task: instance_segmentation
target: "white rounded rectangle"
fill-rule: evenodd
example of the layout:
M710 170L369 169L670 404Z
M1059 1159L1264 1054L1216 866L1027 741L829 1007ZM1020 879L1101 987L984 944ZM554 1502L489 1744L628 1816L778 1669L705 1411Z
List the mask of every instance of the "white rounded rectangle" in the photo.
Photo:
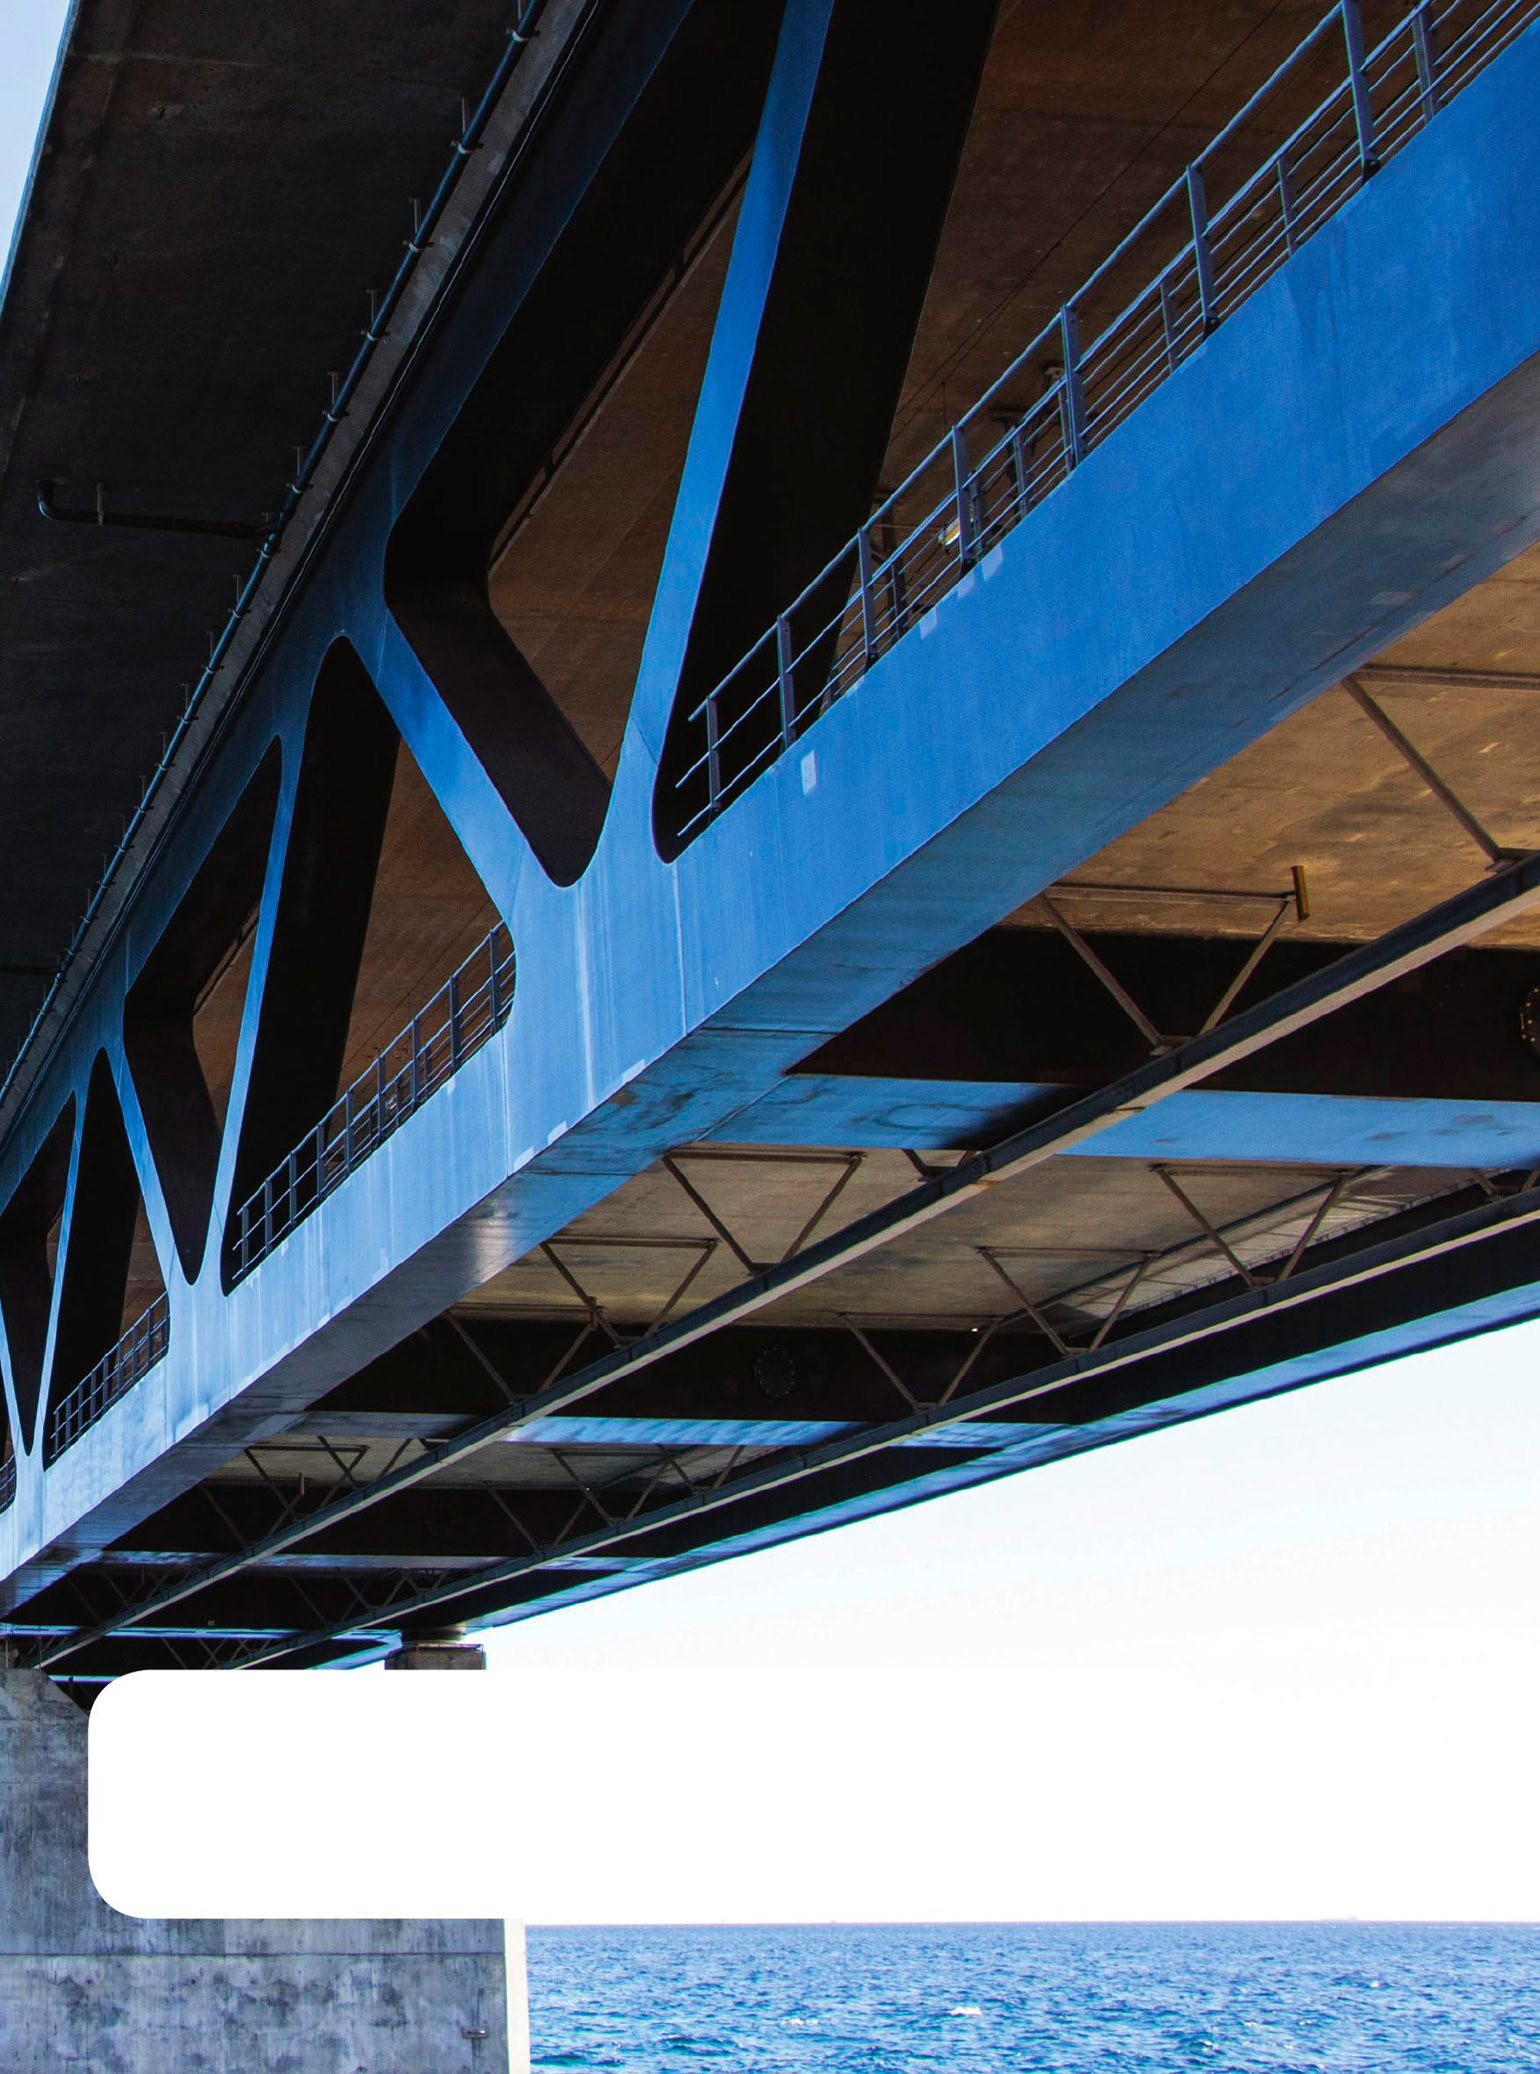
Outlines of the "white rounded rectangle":
M107 1904L132 1916L255 1918L492 1917L519 1914L521 1882L513 1835L514 1794L501 1788L521 1768L519 1688L510 1679L430 1673L370 1675L309 1671L143 1671L119 1679L104 1689L91 1714L89 1742L89 1859L92 1878Z

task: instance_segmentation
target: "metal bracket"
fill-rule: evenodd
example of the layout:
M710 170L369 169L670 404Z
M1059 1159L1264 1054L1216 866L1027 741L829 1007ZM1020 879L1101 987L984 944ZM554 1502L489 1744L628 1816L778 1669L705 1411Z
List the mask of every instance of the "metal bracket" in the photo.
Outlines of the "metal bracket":
M786 1152L754 1149L740 1150L694 1148L664 1155L661 1163L722 1242L729 1248L748 1274L755 1275L788 1262L801 1252L864 1162L863 1152ZM784 1252L778 1258L762 1261L754 1259L682 1168L683 1160L699 1162L837 1167L841 1170Z
M584 1247L613 1250L690 1252L693 1259L660 1310L630 1342L610 1323L604 1307L557 1252L555 1240L542 1242L538 1248L582 1303L589 1322L588 1329L602 1333L617 1348L648 1338L665 1322L715 1254L719 1242L714 1239L594 1234L564 1234L559 1242L563 1248ZM564 1354L556 1371L558 1375L575 1353L575 1347Z
M1073 880L1060 881L1052 891L1062 897L1066 892L1147 899L1151 896L1274 904L1276 912L1194 1035L1206 1036L1223 1020L1258 968L1267 951L1291 919L1302 923L1309 915L1308 889L1304 865L1291 866L1291 885L1287 890L1254 892L1228 888L1166 887ZM1037 902L1115 1002L1149 1041L1153 1055L1161 1055L1190 1040L1187 1035L1163 1034L1047 891L1037 896Z
M1016 1299L1025 1315L1063 1357L1095 1352L1103 1346L1147 1276L1157 1267L1190 1252L1195 1242L1187 1239L1174 1246L1144 1251L1088 1285L1083 1283L1039 1301L1029 1298L1000 1256L1015 1253L1083 1259L1094 1257L1094 1249L1065 1246L977 1246L973 1248ZM1263 1276L1241 1259L1223 1230L1214 1224L1166 1165L1152 1164L1149 1169L1175 1196L1209 1247L1227 1261L1249 1288L1258 1289L1286 1282L1295 1272L1332 1211L1351 1189L1390 1171L1385 1168L1345 1169L1321 1186L1321 1197L1280 1269ZM1104 1287L1119 1269L1126 1269L1110 1306L1089 1342L1075 1343L1066 1338L1047 1314L1052 1307L1071 1304L1084 1289ZM1279 1213L1308 1198L1309 1191L1305 1195L1269 1207ZM996 1327L1014 1322L1004 1317L996 1321Z
M1351 674L1341 679L1341 688L1352 699L1475 844L1483 851L1492 870L1525 857L1530 852L1505 846L1495 838L1365 687L1360 678Z
M849 1314L837 1313L838 1322L849 1332L901 1397L911 1411L918 1412L923 1408L921 1402L908 1387L891 1363L873 1343L867 1334Z
M1133 1264L1112 1308L1088 1343L1078 1345L1066 1339L1050 1320L1045 1306L1029 1298L1002 1262L1001 1254L1013 1252L1028 1252L1039 1255L1071 1250L1079 1258L1089 1257L1085 1250L1038 1247L994 1247L980 1245L973 1248L1022 1306L1022 1312L1063 1358L1096 1351L1104 1344L1157 1255L1141 1254ZM1064 1298L1053 1296L1047 1299L1047 1305L1059 1303ZM1001 1319L998 1324L1010 1323L1009 1319Z
M1177 1180L1171 1168L1162 1163L1152 1163L1149 1168L1179 1203L1193 1222L1251 1290L1263 1286L1262 1280L1236 1252L1225 1236Z

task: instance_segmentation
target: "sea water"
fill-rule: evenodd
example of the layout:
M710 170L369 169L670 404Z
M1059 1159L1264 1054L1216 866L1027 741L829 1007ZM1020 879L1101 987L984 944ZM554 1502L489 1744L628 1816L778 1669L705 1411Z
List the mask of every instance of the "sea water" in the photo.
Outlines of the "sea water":
M673 2074L710 2063L747 2074L904 2074L912 2068L971 2074L1164 2074L1195 2068L1233 2074L1519 2074L1540 2067L1540 1926L1330 1924L1294 1925L956 1925L531 1929L528 1947L534 2068Z

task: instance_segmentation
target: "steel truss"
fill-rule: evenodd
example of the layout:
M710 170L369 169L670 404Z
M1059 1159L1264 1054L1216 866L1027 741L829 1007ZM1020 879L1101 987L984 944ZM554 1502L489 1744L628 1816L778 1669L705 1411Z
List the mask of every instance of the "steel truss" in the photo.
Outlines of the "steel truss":
M746 1276L736 1288L627 1342L616 1339L600 1358L554 1380L362 1485L346 1476L342 1493L285 1520L255 1543L114 1608L109 1617L37 1648L30 1660L49 1669L318 1534L545 1418L581 1405L600 1389L835 1273L877 1247L929 1223L1004 1179L1035 1167L1540 904L1540 856L1503 865L1466 890L1094 1092L941 1171L933 1170L894 1201ZM1274 1281L1242 1272L1243 1291L1198 1321L1115 1334L1118 1315L1089 1348L1072 1348L1057 1334L1056 1361L1047 1371L968 1394L955 1387L946 1403L910 1404L905 1418L815 1448L795 1450L633 1515L615 1518L585 1484L572 1520L592 1506L601 1523L467 1576L461 1573L428 1590L400 1591L345 1624L348 1631L421 1615L479 1588L508 1584L569 1555L605 1554L612 1543L829 1469L983 1414L1018 1406L1100 1370L1136 1360L1153 1348L1224 1330L1265 1306L1298 1303L1409 1258L1408 1245L1365 1249L1346 1273L1335 1264L1307 1272L1302 1265L1325 1205ZM1498 1195L1433 1242L1413 1241L1409 1253L1460 1243L1540 1210L1528 1189L1516 1197ZM344 1625L332 1622L283 1643L247 1651L237 1661L256 1665L339 1639ZM1206 1240L1238 1267L1229 1240L1200 1213L1178 1180L1174 1186ZM688 1464L670 1457L659 1472L689 1482ZM1325 1189L1328 1202L1352 1181L1332 1181ZM585 1313L584 1337L597 1321Z

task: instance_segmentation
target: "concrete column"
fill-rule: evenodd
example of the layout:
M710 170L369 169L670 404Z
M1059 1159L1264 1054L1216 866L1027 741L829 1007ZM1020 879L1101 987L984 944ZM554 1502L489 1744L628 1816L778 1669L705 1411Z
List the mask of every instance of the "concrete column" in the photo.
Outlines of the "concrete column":
M86 1847L86 1716L41 1674L0 1669L0 2066L6 2074L51 2074L70 2066L101 2074L415 2074L525 2074L528 2058L522 1934L505 1957L501 1922L295 1922L145 1921L120 1915L103 1904L89 1880ZM398 1811L347 1807L333 1836L296 1838L296 1850L345 1849L348 1822L398 1819ZM243 1805L234 1783L228 1804L208 1810L211 1823L282 1820L282 1810Z
M402 1634L398 1648L385 1661L385 1670L486 1670L486 1656L484 1647L472 1640L463 1626L456 1625Z

